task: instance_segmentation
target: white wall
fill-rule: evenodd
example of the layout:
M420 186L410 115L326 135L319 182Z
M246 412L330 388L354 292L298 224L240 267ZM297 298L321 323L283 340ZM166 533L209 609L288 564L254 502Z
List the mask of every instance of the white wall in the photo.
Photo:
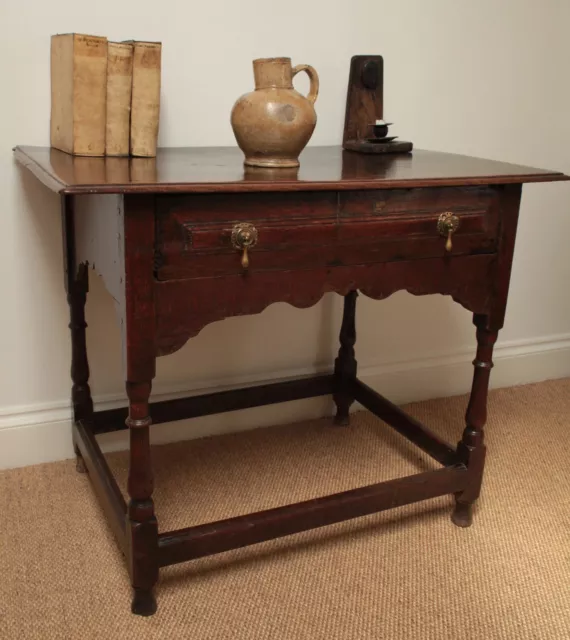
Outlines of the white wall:
M311 145L340 143L349 59L357 53L381 53L385 59L385 116L397 124L397 133L413 140L417 147L469 154L570 172L570 84L568 80L570 3L554 0L409 0L402 2L375 0L290 0L285 4L256 0L205 2L138 0L98 0L94 5L70 0L3 0L0 10L0 75L3 85L0 125L0 301L0 468L69 456L69 342L62 270L58 200L16 166L10 149L17 144L48 145L49 112L49 35L71 31L106 35L111 39L150 39L163 41L163 93L160 144L166 146L235 144L228 119L234 99L252 87L252 58L289 55L295 63L311 63L320 73L321 91L317 106L319 120ZM570 260L566 249L570 232L570 186L562 183L525 186L507 321L498 345L494 384L511 384L570 374ZM307 372L329 365L334 357L341 301L332 295L307 312L276 304L257 317L231 319L209 326L177 354L160 360L155 389L166 392ZM474 338L468 313L440 296L419 299L401 292L381 304L360 297L358 357L365 377L400 401L467 391ZM97 400L108 402L121 397L119 342L111 299L94 277L88 306L93 390ZM285 421L329 410L330 403L321 399L191 422L193 434ZM159 427L163 438L177 437L173 426Z

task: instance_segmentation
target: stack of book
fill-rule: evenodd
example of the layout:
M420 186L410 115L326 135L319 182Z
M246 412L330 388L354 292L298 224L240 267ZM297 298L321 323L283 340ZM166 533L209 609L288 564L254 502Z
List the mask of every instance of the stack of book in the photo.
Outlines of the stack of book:
M160 106L161 64L161 43L136 41L110 42L107 38L80 34L52 35L51 44L51 119L50 132L51 146L74 155L89 156L127 156L152 157L156 156Z

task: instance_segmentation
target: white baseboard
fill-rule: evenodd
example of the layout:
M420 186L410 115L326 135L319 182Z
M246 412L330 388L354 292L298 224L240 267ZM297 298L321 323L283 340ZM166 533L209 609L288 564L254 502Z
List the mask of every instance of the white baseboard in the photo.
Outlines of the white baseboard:
M71 442L71 410L68 402L62 401L29 406L15 406L0 410L0 469L13 468L74 457ZM471 384L473 349L466 349L443 356L360 367L359 378L398 404L427 399L468 393ZM164 424L151 429L153 443L158 444L291 422L318 417L333 413L332 399L326 397L291 402ZM541 339L497 343L494 354L495 367L491 377L491 386L495 388L511 386L570 376L570 333ZM245 376L237 380L209 381L191 390L184 388L159 389L153 393L153 401L254 384L263 381L251 376ZM127 448L126 431L102 435L100 441L105 452ZM95 398L96 409L103 410L126 404L126 397L119 395ZM279 379L318 373L312 370L279 372Z

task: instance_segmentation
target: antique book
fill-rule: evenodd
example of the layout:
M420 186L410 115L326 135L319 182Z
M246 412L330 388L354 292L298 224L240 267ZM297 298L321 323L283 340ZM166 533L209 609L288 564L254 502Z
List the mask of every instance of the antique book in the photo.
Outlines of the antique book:
M108 42L108 50L106 104L106 141L105 154L111 156L129 156L131 95L133 58L133 45L129 43Z
M51 36L51 110L50 133L51 146L74 155L101 156L105 154L106 100L107 70L107 38L74 33Z
M156 156L159 122L161 74L161 43L151 42L132 41L134 49L133 58L133 73L131 107L130 152L132 156L151 157Z

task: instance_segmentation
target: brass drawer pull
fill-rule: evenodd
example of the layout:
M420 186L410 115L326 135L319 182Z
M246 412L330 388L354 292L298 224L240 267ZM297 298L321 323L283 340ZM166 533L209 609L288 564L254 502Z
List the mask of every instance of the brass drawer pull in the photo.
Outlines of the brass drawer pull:
M460 221L459 217L451 212L444 212L439 216L437 224L437 229L440 235L447 238L445 245L446 252L452 252L452 235L456 232L460 225Z
M231 237L232 246L237 250L242 251L241 265L244 270L248 269L249 265L249 258L248 251L256 245L258 237L257 229L251 223L238 223L233 226Z

